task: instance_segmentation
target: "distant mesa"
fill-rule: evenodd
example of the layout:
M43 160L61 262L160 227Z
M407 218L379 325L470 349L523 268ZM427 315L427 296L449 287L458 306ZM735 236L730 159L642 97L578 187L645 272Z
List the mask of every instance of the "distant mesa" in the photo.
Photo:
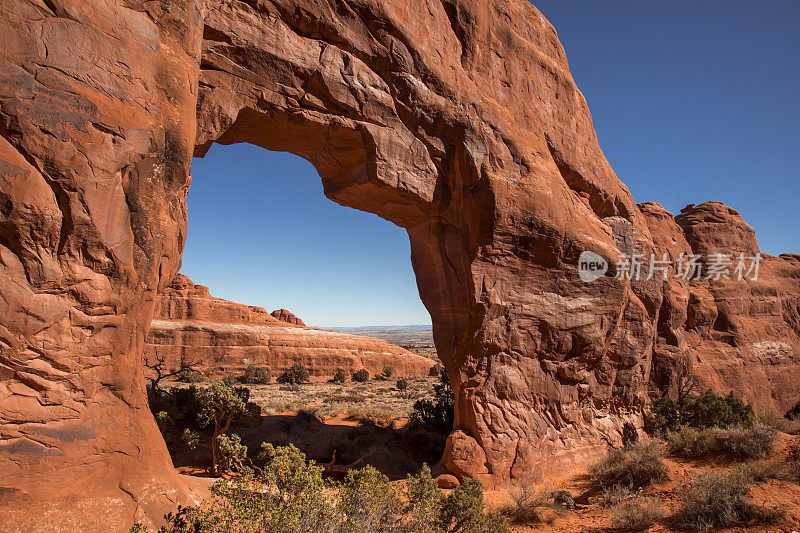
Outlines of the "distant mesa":
M271 313L271 316L281 321L285 322L299 326L306 327L305 323L295 315L291 312L287 310L282 308L283 309L276 310Z
M269 313L262 307L250 306L211 296L207 287L196 284L184 275L178 274L168 287L159 293L150 331L144 349L145 357L164 357L168 368L177 368L182 360L198 363L197 369L207 377L215 378L240 374L250 365L267 367L275 377L297 363L305 366L313 377L330 377L340 370L349 373L365 368L373 376L388 366L393 367L395 375L402 377L426 376L436 361L414 354L403 348L375 338L309 328L289 310L281 309Z

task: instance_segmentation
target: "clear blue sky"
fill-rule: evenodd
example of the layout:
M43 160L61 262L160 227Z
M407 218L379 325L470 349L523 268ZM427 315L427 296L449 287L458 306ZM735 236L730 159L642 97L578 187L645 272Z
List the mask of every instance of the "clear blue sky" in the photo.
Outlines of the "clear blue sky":
M574 77L588 101L602 149L638 202L656 200L675 213L686 204L718 199L735 207L756 230L763 252L775 254L786 251L800 252L800 71L800 1L743 2L739 1L666 2L545 0L534 3L555 26L566 49ZM373 215L338 206L324 197L320 179L310 164L295 156L244 145L214 146L205 159L193 160L193 183L189 196L189 234L182 271L199 283L210 286L214 295L270 309L286 307L310 324L322 326L423 324L431 321L419 299L410 263L408 238L403 230Z

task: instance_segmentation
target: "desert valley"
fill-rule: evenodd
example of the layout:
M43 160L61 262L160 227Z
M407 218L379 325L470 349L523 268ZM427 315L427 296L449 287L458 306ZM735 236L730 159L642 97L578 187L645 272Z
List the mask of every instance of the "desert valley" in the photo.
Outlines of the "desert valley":
M636 201L602 152L586 100L576 84L555 27L526 0L0 0L0 327L0 532L56 531L99 532L453 533L651 531L797 532L800 521L800 253L766 254L744 213L720 201L705 201L671 212L655 201ZM299 156L313 164L330 201L379 216L407 233L414 279L431 326L316 326L287 300L274 311L220 297L212 282L184 275L192 163L215 146L239 143Z

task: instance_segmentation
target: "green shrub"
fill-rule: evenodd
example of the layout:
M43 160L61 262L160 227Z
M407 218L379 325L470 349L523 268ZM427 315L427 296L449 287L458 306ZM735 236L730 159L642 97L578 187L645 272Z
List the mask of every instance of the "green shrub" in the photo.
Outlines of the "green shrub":
M385 366L382 371L382 377L386 379L391 379L391 378L394 374L394 368L391 366Z
M618 485L634 488L643 487L666 478L667 472L662 459L663 455L661 446L651 442L637 442L627 447L609 450L605 458L590 468L591 478L602 487L611 487Z
M199 371L192 369L185 369L177 376L177 381L181 383L186 383L190 384L199 383L203 381L203 375Z
M332 383L339 384L344 384L346 380L346 375L344 371L340 370L338 370L334 375L332 379L331 380Z
M736 425L751 425L754 415L752 407L745 404L732 392L726 396L719 396L710 389L699 395L688 395L681 398L676 402L665 396L653 402L651 409L645 419L645 430L651 434L662 435L671 431L677 431L682 425L701 429L713 427L725 428Z
M440 366L439 381L434 387L434 397L421 399L415 402L411 419L414 421L427 424L443 431L450 431L453 425L454 417L454 395L447 374Z
M302 364L295 364L280 376L276 379L279 383L293 385L305 383L309 382L310 376L308 371Z
M483 490L480 482L474 479L467 479L452 492L443 502L439 522L439 527L441 531L456 533L500 533L508 530L506 522L502 517L494 516L487 516L484 511L484 503Z
M271 379L271 375L268 369L249 365L246 369L244 374L239 379L240 382L246 384L268 384Z
M667 514L661 502L658 498L641 497L626 501L616 506L612 512L612 526L616 528L628 531L640 531L648 529L654 525L657 521L663 519Z
M396 389L401 392L404 391L408 390L409 386L408 380L404 378L402 378L396 381Z
M387 477L371 466L367 466L361 469L348 471L339 491L339 507L345 516L345 531L369 531L379 532L396 530L401 504L398 495L390 483Z
M507 525L502 517L484 514L483 490L479 482L470 479L445 497L436 485L426 464L417 474L408 477L403 494L399 494L384 475L371 467L350 471L341 483L331 483L322 478L323 467L308 461L295 446L280 447L264 444L258 460L264 465L257 476L248 475L229 480L219 480L211 489L212 499L194 507L180 508L166 517L168 526L162 531L169 533L249 531L253 532L294 533L507 533ZM146 530L140 526L137 532Z
M684 427L667 435L668 445L670 452L687 457L696 458L711 453L730 453L739 457L753 459L766 457L774 448L777 435L776 431L772 428L756 422L750 426L736 426L725 429L714 428L708 429L699 429Z
M239 435L235 434L222 434L217 437L219 453L219 470L226 473L241 474L249 472L249 467L246 466L247 460L247 447L241 444L241 439Z
M694 478L685 490L684 503L679 515L685 523L701 531L721 527L729 527L742 526L754 523L769 523L775 521L780 515L780 511L759 507L751 502L750 494L752 481L745 473L738 471L725 475L712 471Z
M357 371L352 374L352 381L361 383L369 381L369 373L366 369L362 369Z
M442 372L444 371L443 366L439 363L437 363L429 369L429 376L432 377L439 377Z

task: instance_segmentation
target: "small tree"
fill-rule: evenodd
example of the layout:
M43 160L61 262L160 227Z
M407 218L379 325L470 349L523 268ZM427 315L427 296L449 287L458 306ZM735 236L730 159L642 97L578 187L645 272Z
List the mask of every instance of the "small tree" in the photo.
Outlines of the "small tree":
M279 383L290 384L300 384L309 382L310 376L308 370L301 364L295 364L280 376L277 380Z
M199 436L187 430L185 436L187 443L191 446L198 445L210 448L212 452L212 475L219 475L219 470L222 458L222 454L220 437L228 431L234 422L248 424L254 424L260 415L260 407L249 401L249 389L242 387L233 387L228 383L220 381L214 381L208 387L197 390L197 397L200 407L198 421L201 427L211 427L211 437L210 442L203 442Z
M446 373L440 366L439 383L434 386L434 395L433 399L425 398L417 401L414 405L414 410L412 414L412 420L424 423L438 428L445 431L449 431L452 427L454 419L454 403L455 403L453 391Z
M255 365L249 365L246 369L244 374L239 379L240 382L246 384L268 384L271 379L271 375L268 369L254 366Z
M357 371L352 374L352 380L356 382L361 382L361 383L365 382L369 380L369 373L366 369L362 369Z
M188 363L182 355L178 368L171 370L166 370L165 356L156 354L152 357L145 357L144 362L145 367L151 371L151 375L146 376L150 383L150 388L155 395L161 395L162 391L160 384L162 380L172 377L176 377L188 372L196 372L195 367L200 363L196 362Z

